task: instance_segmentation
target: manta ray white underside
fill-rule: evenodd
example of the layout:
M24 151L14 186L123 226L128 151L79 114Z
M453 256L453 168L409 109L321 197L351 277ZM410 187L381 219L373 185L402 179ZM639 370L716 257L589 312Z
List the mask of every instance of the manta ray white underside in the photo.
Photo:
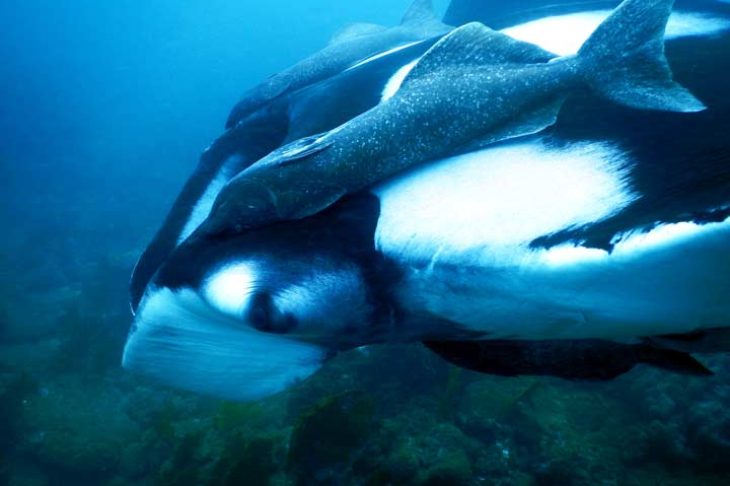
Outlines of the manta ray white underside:
M588 247L578 240L548 248L533 248L530 243L545 235L610 218L639 198L629 184L633 161L616 147L606 143L580 143L555 149L539 139L488 149L440 161L404 175L378 188L382 206L376 237L378 249L402 264L407 276L399 292L407 309L424 311L499 338L524 339L594 338L623 339L638 336L678 333L719 326L730 321L730 283L725 276L730 274L730 219L713 223L678 222L616 235L612 250Z

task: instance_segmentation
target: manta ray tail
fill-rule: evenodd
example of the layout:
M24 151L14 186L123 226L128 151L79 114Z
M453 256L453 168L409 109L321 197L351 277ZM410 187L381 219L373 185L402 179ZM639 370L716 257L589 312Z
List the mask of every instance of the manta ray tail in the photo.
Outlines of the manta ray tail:
M581 48L578 54L583 69L592 88L603 96L611 100L634 108L681 112L696 112L705 109L704 105L687 90L673 80L671 71L664 53L664 32L675 0L626 0L599 27Z

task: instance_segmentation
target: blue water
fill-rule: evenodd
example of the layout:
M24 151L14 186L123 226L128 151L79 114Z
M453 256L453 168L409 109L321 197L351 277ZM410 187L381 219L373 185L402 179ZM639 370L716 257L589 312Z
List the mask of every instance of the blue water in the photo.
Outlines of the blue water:
M26 485L369 484L727 484L730 479L730 361L721 355L706 358L716 376L690 379L643 367L610 383L580 383L548 378L496 378L459 370L416 346L390 346L342 355L309 380L282 394L247 405L176 391L124 372L119 363L130 320L126 288L131 269L206 146L221 133L230 109L245 90L325 45L333 34L352 21L396 25L409 2L405 0L337 1L180 1L6 0L0 3L0 434L0 484Z
M0 118L3 181L11 219L18 218L25 230L32 226L47 227L46 220L33 225L27 220L47 219L68 225L79 223L80 228L70 228L62 234L78 234L78 229L102 229L113 223L115 238L145 244L152 226L156 226L169 205L170 199L193 168L202 149L218 136L230 109L246 89L321 47L339 28L359 20L391 25L398 22L407 2L354 2L345 9L334 1L261 3L228 1L192 2L183 6L171 1L153 3L125 1L106 5L91 1L55 2L10 0L0 5L0 44L3 48L2 90L3 109ZM15 196L29 191L67 201L61 205ZM95 238L92 231L83 240Z

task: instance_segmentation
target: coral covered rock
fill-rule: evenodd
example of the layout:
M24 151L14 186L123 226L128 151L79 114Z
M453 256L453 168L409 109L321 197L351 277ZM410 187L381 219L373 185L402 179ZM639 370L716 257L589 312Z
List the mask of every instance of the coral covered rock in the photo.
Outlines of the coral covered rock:
M23 412L24 429L20 448L37 462L63 474L103 478L116 471L125 450L129 450L130 445L139 440L140 433L135 424L121 410L122 399L113 388L100 386L94 389L73 379L66 379L40 388L40 392L25 402ZM126 457L126 461L142 461L143 457L133 458Z

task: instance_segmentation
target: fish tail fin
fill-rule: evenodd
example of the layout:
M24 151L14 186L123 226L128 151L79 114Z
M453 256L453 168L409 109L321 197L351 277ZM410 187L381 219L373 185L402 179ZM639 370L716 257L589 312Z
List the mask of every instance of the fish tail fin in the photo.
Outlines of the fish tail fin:
M591 88L602 96L623 105L640 109L680 112L695 112L704 110L706 106L681 85L675 82L664 51L664 37L666 25L672 10L674 0L625 0L597 29L578 52L579 63Z

